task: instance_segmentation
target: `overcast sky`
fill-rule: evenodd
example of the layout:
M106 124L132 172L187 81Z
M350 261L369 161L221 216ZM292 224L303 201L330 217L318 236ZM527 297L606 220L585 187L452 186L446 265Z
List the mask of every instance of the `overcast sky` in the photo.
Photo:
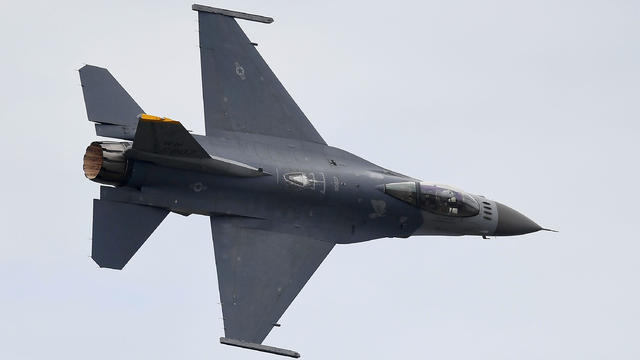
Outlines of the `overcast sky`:
M275 17L274 24L240 23L328 144L345 149L382 166L428 181L447 183L507 204L560 233L537 233L519 237L484 240L478 237L415 237L336 246L264 343L297 350L307 359L388 358L473 359L640 359L640 315L638 210L639 196L640 3L636 1L323 1L319 2L218 0L210 5ZM85 63L107 67L147 112L176 119L200 134L204 131L196 12L190 10L191 1L32 1L28 3L0 2L0 150L2 204L0 211L0 359L271 359L275 356L219 345L223 332L209 222L206 217L170 214L122 272L100 269L90 258L91 206L100 186L85 179L81 168L84 149L96 136L86 116L77 70Z

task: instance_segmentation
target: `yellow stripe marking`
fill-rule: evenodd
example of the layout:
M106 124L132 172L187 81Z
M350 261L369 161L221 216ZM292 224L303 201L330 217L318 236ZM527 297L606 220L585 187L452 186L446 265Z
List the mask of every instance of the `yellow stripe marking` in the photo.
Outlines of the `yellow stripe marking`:
M179 122L169 118L164 118L156 116L145 114L141 114L140 116L140 120L143 121L165 122L170 123L179 123Z

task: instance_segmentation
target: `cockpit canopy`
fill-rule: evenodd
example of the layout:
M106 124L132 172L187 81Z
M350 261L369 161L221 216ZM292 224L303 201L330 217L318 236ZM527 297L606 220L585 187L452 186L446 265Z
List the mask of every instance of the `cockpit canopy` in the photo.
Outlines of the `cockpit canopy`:
M399 183L392 183L384 185L384 192L396 198L418 207L426 211L440 215L460 217L468 217L477 215L479 212L479 204L473 197L460 190L444 185L434 184L422 182L403 182Z

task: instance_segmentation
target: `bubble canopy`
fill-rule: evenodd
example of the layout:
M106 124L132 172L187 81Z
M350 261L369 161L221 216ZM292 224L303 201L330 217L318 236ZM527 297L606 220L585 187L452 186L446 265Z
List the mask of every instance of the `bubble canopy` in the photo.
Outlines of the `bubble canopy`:
M459 217L470 217L479 214L479 204L473 197L462 191L446 185L428 183L424 182L402 182L400 183L392 183L384 185L384 192L389 195L429 212L440 215Z

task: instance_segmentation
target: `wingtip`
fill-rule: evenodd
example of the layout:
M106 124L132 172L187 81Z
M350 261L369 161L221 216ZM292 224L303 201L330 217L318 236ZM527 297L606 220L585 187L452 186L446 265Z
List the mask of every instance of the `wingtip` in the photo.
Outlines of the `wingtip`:
M192 10L202 12L217 14L232 17L234 18L252 21L270 24L274 22L274 19L270 17L259 15L242 12L203 5L197 4L192 4Z
M296 358L300 358L301 354L293 350L286 349L254 343L244 341L231 338L220 337L220 343L226 345L234 346L252 350L263 352L289 357Z

